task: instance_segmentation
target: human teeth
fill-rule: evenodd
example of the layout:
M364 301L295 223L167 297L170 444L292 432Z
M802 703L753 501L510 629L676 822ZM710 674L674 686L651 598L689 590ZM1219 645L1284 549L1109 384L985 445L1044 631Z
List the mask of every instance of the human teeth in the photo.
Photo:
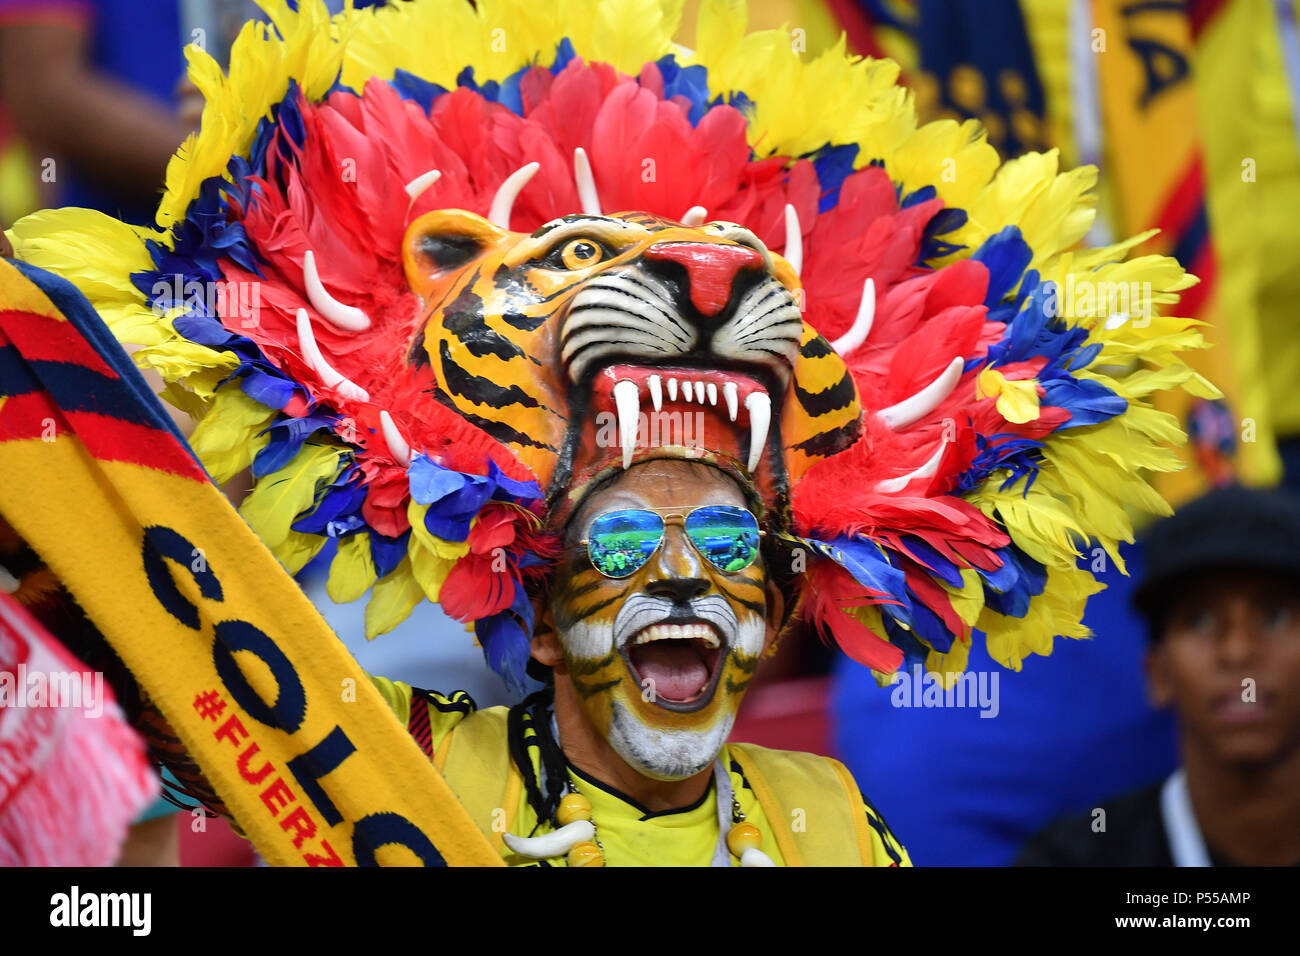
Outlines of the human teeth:
M704 624L673 625L663 624L648 627L635 636L631 642L634 646L661 640L703 640L709 649L717 649L721 644L720 640L713 628Z
M682 384L683 400L688 403L693 401L693 382L690 380L683 380Z
M707 392L709 403L715 407L717 404L718 393L716 384L711 382L707 384Z
M667 390L670 401L676 401L678 392L678 383L675 377L669 377L667 381Z
M657 412L661 410L662 403L661 380L658 375L651 375L647 381L649 393L652 401L653 409Z
M639 412L639 389L633 381L621 380L615 384L613 391L619 422L619 434L624 470L630 466L637 439Z
M738 409L738 386L733 382L726 382L723 386L723 393L728 411L729 417L732 422L736 420Z
M746 398L745 404L749 413L751 433L749 455L747 468L750 473L754 472L761 458L766 442L771 416L771 401L767 393L755 391Z

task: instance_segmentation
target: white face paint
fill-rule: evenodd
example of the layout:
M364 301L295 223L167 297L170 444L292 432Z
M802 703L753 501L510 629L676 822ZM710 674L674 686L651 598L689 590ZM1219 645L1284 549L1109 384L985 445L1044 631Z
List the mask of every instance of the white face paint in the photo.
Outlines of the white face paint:
M577 705L584 717L626 764L650 779L681 780L707 770L723 746L768 637L766 572L761 560L731 572L721 571L691 540L684 528L686 514L706 504L746 508L746 497L735 480L710 466L665 458L637 465L594 493L576 515L567 535L571 544L583 541L597 516L622 509L652 509L665 516L665 531L647 559L624 577L606 577L580 556L565 567L551 596L551 612Z
M710 765L716 758L729 733L734 721L734 713L723 711L712 725L702 730L659 728L646 724L616 699L608 741L624 761L647 777L665 781L680 780L694 775Z
M691 727L672 726L675 715L667 711L627 705L619 696L611 695L608 742L624 761L644 775L656 780L680 780L697 774L715 761L734 723L736 703L727 699L735 695L722 685L715 692L718 702L704 723ZM625 649L627 642L643 629L665 619L673 608L671 602L648 595L634 593L625 601L612 623L592 620L579 621L559 634L568 660L600 660ZM753 662L762 651L767 626L761 617L747 612L739 621L727 600L713 593L691 601L691 613L712 624L725 639L728 655Z

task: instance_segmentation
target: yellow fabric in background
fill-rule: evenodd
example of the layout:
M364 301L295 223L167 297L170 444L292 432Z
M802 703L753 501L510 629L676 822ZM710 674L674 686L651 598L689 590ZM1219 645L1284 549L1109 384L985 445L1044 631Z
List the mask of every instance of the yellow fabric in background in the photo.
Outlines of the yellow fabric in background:
M1210 221L1220 270L1222 318L1234 335L1233 356L1243 415L1261 414L1271 419L1271 433L1300 436L1300 247L1300 152L1276 11L1272 0L1235 0L1225 6L1199 39L1195 66L1209 187ZM1243 443L1242 456L1250 465L1249 476L1271 482L1277 476L1262 429L1255 447ZM1253 171L1242 165L1253 160ZM1255 182L1246 181L1252 171Z
M787 24L791 30L803 29L806 46L803 59L812 58L834 45L841 35L842 28L823 0L752 0L742 4L748 11L748 31L777 28ZM685 0L680 27L673 40L680 44L694 50L696 25L701 0Z

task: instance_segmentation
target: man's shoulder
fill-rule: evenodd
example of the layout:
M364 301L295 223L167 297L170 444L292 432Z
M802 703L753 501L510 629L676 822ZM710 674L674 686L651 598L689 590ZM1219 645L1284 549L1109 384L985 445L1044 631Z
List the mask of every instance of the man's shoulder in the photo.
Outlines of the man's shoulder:
M499 724L504 731L507 708L500 706L480 709L472 697L462 689L449 694L414 687L408 684L371 674L371 682L428 756L432 757L452 730L472 727L475 731Z
M777 750L754 744L728 743L732 757L732 769L740 773L749 786L770 787L782 805L806 807L810 800L832 799L843 803L854 822L854 829L859 832L863 855L869 854L875 866L910 866L911 862L903 846L887 825L883 816L862 792L849 770L835 758L802 751ZM751 779L755 770L762 776L757 782ZM744 773L747 765L751 774Z
M1085 813L1063 817L1050 824L1026 844L1015 864L1023 866L1171 866L1172 862L1160 808L1160 783L1098 802L1096 807Z

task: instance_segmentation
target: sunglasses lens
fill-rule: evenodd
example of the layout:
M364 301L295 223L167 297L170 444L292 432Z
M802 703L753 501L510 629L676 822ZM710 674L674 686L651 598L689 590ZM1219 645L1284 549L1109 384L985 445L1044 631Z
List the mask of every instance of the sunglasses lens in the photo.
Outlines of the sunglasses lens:
M626 510L602 514L592 523L588 536L588 549L592 565L604 575L616 578L626 577L639 569L654 552L663 536L665 526L661 517L653 512L638 510Z
M727 506L707 506L695 510L688 515L684 529L699 552L723 572L736 572L748 567L754 562L758 554L759 530L756 518L746 509Z

